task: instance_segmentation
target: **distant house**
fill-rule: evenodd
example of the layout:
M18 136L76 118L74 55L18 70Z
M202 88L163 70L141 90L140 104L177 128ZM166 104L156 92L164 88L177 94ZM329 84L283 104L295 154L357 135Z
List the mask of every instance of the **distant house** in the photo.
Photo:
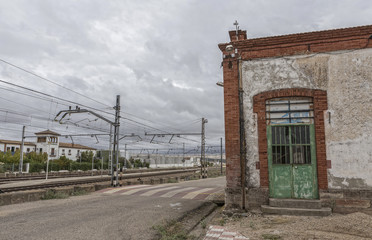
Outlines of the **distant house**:
M49 130L35 133L37 139L36 142L25 142L23 152L26 153L34 152L39 153L47 153L50 160L57 159L61 157L61 156L65 156L70 159L75 161L78 160L82 152L91 151L96 155L96 150L97 149L78 144L68 143L63 143L59 141L60 134ZM9 151L13 154L21 148L21 141L5 140L0 140L0 151L6 152Z
M6 152L10 151L13 155L18 149L19 151L21 143L20 141L6 140L0 140L0 151ZM27 153L32 152L36 150L36 143L30 142L24 142L24 152Z

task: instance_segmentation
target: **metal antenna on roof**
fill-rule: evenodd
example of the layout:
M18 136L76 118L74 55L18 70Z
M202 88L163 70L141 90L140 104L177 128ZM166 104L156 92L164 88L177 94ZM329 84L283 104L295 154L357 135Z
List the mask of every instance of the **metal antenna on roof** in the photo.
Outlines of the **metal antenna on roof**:
M239 23L237 21L236 19L235 22L232 24L235 25L236 29L236 40L239 40L238 35L239 27Z

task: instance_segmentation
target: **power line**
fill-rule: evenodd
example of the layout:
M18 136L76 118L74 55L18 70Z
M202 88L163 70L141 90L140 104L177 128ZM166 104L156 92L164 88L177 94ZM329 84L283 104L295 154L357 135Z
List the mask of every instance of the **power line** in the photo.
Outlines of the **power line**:
M102 110L96 108L90 107L86 105L72 101L55 96L53 96L49 94L38 91L30 88L19 85L0 79L0 82L6 84L20 88L33 92L37 93L38 94L46 96L63 101L68 102L72 104L82 106L88 108L108 114L113 115L115 115L112 113L106 112Z
M46 78L39 75L31 71L25 69L9 62L2 59L0 59L0 61L1 61L9 65L25 72L39 78L48 82L56 85L60 87L75 93L75 94L79 94L78 95L86 98L100 104L107 106L110 106L87 96L80 93L64 86Z
M0 89L1 89L12 92L20 94L26 96L35 98L46 101L50 102L49 101L53 99L51 98L44 98L37 95L28 94L23 92L17 91L13 89L6 88L0 87ZM68 106L69 106L69 105L56 101L55 102L61 105Z
M111 115L115 114L111 113L92 107L87 106L74 101L72 101L58 97L39 91L26 87L5 81L0 79L0 82L15 87L19 88L41 95L51 98L51 100L56 99L73 104L79 105L85 107L101 112ZM170 132L149 125L129 118L125 117L124 116L123 121L127 121L126 123L135 125L136 124L140 126L143 126L147 128L157 130L165 133L169 133ZM17 93L32 97L38 98L43 100L47 100L48 99L44 99L39 96L32 96L24 93L18 92ZM183 137L182 138L189 141L197 142L199 141L194 140ZM57 101L56 101L57 104L66 105ZM3 89L6 90L16 92L16 91L8 89ZM154 122L149 120L143 119L150 122ZM134 116L136 115L131 114L129 114ZM141 118L139 117L135 116L138 118ZM77 127L81 127L83 126L79 126ZM48 112L43 111L46 113ZM39 108L38 111L40 111ZM49 111L48 114L50 114Z
M4 80L0 79L0 82L16 87L42 95L49 97L53 99L57 99L63 101L73 104L81 106L92 109L93 110L99 111L108 114L113 115L115 114L111 113L92 107L87 106L83 104L78 103L74 101L72 101L55 96L45 93L26 87L12 83L8 82ZM160 131L167 133L170 133L166 131L140 122L126 117L122 117L122 119L135 123L140 124L138 125L144 126L148 128Z

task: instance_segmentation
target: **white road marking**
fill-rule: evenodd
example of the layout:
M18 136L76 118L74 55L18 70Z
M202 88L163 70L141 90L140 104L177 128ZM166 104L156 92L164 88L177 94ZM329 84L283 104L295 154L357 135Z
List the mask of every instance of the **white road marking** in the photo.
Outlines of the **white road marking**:
M171 186L173 187L168 187L159 189L151 190L140 195L141 196L150 196L158 192L171 189L178 188L180 187L178 186Z
M192 192L191 192L187 194L183 197L181 198L186 199L192 199L198 195L198 194L206 192L215 188L205 188L200 190Z
M195 187L187 187L189 188L184 188L171 191L160 196L161 197L172 197L177 194L182 192L190 190L195 189Z
M134 189L121 193L121 195L130 195L143 190L158 188L165 187L161 185L157 185L157 186L146 187L142 188Z
M109 190L104 192L104 193L108 193L109 194L117 192L121 190L135 188L141 188L150 186L152 185L134 185L132 186L128 186L117 188L113 188Z

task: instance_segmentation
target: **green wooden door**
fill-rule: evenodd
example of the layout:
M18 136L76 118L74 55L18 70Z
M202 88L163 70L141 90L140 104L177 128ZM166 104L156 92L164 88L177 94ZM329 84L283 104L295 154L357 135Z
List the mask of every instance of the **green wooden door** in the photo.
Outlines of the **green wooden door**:
M288 125L267 125L268 149L269 181L270 181L270 197L277 198L289 198L310 199L314 199L318 198L318 194L316 170L316 156L314 132L314 124L292 124Z

